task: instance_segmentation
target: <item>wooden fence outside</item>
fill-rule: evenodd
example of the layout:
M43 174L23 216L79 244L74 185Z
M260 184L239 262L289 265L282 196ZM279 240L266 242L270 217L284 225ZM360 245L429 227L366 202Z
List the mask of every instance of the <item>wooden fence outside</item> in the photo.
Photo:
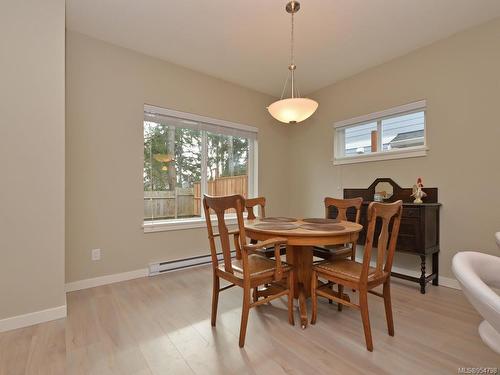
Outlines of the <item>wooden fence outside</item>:
M248 175L237 176L223 177L207 181L207 194L214 196L222 196L226 195L239 194L245 197L248 197ZM198 217L201 213L201 183L194 183L194 214Z
M193 189L186 189L178 188L174 191L144 191L144 220L176 218L189 217L194 216L194 210Z
M144 220L160 219L183 218L201 216L201 187L200 183L194 183L193 188L178 188L174 191L144 191ZM213 180L207 182L207 194L217 196L236 194L240 194L247 198L248 190L248 179L246 175L241 176L224 177Z

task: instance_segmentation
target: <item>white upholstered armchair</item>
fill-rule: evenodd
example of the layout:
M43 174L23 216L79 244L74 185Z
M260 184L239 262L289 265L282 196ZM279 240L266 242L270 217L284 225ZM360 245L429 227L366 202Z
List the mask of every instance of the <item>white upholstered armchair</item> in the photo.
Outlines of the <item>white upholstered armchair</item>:
M500 297L492 288L500 288L500 257L477 252L466 251L458 253L454 256L452 263L452 270L462 289L469 301L485 320L479 325L479 333L484 343L493 350L500 354ZM500 246L500 231L496 235L497 244Z

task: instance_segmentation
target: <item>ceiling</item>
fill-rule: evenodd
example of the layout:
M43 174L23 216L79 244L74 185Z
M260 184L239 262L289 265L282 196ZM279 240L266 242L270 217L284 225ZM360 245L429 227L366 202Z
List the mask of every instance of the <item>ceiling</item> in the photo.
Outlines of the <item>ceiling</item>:
M288 70L290 41L290 16L284 11L286 0L219 0L213 1L185 0L67 0L67 28L143 53L275 96L280 96ZM500 16L500 0L301 0L301 9L295 19L296 75L300 92L304 95L342 79L465 29Z

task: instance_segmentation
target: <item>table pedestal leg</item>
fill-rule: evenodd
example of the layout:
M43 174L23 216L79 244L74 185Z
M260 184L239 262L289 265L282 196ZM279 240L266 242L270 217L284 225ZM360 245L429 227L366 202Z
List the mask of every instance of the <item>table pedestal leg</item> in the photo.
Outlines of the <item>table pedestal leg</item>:
M310 294L313 256L313 246L292 246L288 245L287 247L286 258L288 263L294 265L294 297L298 299L301 324L303 329L307 327L308 322L307 313L307 306L306 301Z

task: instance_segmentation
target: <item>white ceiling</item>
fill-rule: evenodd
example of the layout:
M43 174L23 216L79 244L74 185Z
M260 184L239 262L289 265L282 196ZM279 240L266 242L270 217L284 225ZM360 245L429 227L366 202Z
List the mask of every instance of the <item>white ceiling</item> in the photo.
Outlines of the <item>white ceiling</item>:
M162 59L275 96L280 96L289 61L290 16L284 10L286 0L210 0L67 0L67 28ZM301 0L301 9L296 16L296 57L298 86L302 94L306 94L371 67L493 18L500 16L500 0Z

